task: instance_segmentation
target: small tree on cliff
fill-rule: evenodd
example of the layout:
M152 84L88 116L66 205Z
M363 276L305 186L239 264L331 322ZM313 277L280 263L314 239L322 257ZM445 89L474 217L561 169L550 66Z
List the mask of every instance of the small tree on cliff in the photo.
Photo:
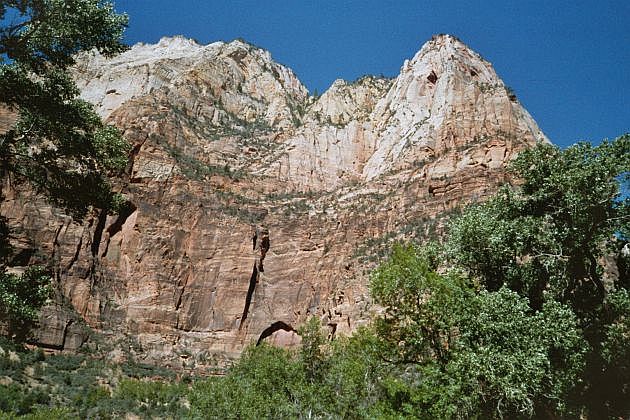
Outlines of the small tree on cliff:
M77 53L95 48L108 56L125 50L121 39L128 17L116 13L111 3L98 0L0 0L0 107L17 115L17 121L0 135L0 203L3 199L2 186L7 182L29 182L36 191L44 194L76 216L83 216L90 207L115 210L120 202L119 196L113 193L106 176L110 172L123 170L126 164L129 146L116 129L103 123L90 104L78 98L79 91L66 69L75 63L74 57ZM5 267L11 261L8 246L6 220L0 218L0 279L2 286L0 297L5 314L11 316L33 315L30 305L39 303L11 292L19 282L31 284L34 280L31 275L16 278L5 274Z

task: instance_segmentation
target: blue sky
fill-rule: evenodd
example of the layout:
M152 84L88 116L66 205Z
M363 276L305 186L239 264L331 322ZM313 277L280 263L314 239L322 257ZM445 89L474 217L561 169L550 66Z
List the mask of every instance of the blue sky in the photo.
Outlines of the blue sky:
M455 35L492 63L500 77L510 86L550 139L558 145L566 146L579 140L599 141L604 138L613 138L630 130L630 0L574 1L557 0L535 1L486 0L482 1L342 0L267 0L115 0L117 11L129 13L130 23L126 37L128 43L155 42L163 36L181 34L204 43L241 38L270 51L275 60L292 68L309 90L322 92L337 78L353 80L365 74L397 75L404 60L411 57L434 33L449 33Z

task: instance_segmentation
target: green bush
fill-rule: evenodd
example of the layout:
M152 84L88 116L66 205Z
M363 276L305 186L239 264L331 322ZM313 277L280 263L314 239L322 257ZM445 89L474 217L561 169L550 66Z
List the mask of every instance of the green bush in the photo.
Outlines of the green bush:
M481 414L486 417L533 415L536 407L565 412L564 401L569 395L583 368L586 345L573 313L569 308L552 301L545 303L541 311L532 310L527 299L504 287L495 292L484 290L478 292L457 273L443 275L435 272L426 254L412 247L396 247L390 260L377 269L372 276L372 288L376 301L384 306L386 311L376 324L379 336L392 356L392 369L399 369L398 379L389 382L389 398L393 398L392 406L408 414L425 412L427 416L469 417Z
M190 397L192 415L204 418L291 418L299 415L301 404L299 397L307 385L301 368L287 351L262 344L261 346L248 348L237 363L230 369L227 376L211 378L194 384Z
M24 386L17 384L10 384L8 385L0 385L0 412L3 412L18 415L22 415L31 413L40 405L46 404L51 400L47 393L39 390L31 390Z
M3 271L0 274L0 316L4 315L10 321L12 328L17 330L25 328L23 324L32 322L37 319L39 309L51 295L52 290L50 284L51 278L47 270L41 267L33 266L27 269L22 275L10 274Z

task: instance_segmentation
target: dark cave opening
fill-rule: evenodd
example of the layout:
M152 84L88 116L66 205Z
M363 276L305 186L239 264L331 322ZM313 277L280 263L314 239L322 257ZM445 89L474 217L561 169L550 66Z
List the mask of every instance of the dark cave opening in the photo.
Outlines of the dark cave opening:
M264 330L259 337L256 344L257 346L261 344L263 340L269 337L277 331L282 330L289 332L293 332L296 330L292 326L282 321L276 321Z

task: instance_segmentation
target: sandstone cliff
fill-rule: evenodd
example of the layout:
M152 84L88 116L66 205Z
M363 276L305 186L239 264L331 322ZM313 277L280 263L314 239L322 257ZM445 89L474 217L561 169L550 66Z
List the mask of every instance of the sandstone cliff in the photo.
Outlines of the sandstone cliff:
M13 227L14 243L23 253L21 264L53 259L60 292L58 304L43 311L39 343L54 348L77 348L85 338L75 319L59 308L70 305L89 325L134 352L140 360L176 367L201 368L238 355L247 344L265 339L289 345L299 340L293 330L311 315L321 318L333 334L346 333L368 321L373 309L366 289L367 271L395 239L422 239L438 229L442 217L465 203L482 199L506 181L505 164L520 150L546 139L531 117L496 74L491 65L452 36L440 35L427 42L414 58L405 62L395 80L365 77L351 83L339 79L321 97L312 97L290 69L274 62L268 52L240 41L203 45L181 38L165 38L155 45L138 45L110 60L93 53L82 56L74 71L84 98L94 103L102 117L119 127L134 146L126 177L116 182L128 201L127 210L114 217L98 212L80 222L17 187L9 188L1 210Z

